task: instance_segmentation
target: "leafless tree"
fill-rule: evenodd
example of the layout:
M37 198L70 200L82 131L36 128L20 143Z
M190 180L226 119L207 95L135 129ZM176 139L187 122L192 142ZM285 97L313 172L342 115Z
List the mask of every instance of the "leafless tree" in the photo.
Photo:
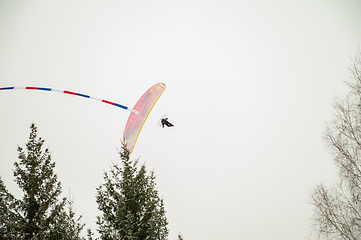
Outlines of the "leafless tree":
M333 106L335 113L332 121L328 124L324 138L326 143L334 157L334 161L339 173L337 181L333 186L327 187L322 183L316 185L311 194L311 202L314 208L313 222L314 230L314 234L320 239L343 239L352 240L361 239L361 52L360 48L352 63L350 70L351 76L350 81L346 82L350 89L349 93L342 98L338 98L334 100Z

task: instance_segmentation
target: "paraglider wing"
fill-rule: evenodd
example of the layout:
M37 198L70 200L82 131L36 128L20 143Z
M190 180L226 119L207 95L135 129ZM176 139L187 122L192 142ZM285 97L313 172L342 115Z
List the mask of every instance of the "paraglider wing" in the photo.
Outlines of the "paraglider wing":
M167 86L163 83L159 83L154 85L145 92L138 101L135 105L133 109L140 114L130 113L124 132L123 138L129 152L131 153L134 149L135 144L137 140L143 126L148 116L156 103L164 91Z

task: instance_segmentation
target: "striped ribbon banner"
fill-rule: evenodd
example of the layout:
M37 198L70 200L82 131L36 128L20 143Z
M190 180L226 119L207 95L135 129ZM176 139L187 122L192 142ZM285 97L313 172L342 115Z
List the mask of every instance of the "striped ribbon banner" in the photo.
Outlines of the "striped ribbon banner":
M93 97L83 94L65 90L58 90L50 88L38 87L2 87L0 90L9 90L20 89L33 90L50 91L63 93L91 99L99 101L105 103L121 108L132 112L136 114L140 113L139 112L133 109L123 105L113 102L106 100L101 99Z

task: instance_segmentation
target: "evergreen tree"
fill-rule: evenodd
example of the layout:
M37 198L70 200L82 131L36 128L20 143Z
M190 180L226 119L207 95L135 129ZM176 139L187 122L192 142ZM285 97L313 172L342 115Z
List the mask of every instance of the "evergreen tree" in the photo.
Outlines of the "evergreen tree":
M62 187L60 182L57 178L57 174L54 173L55 163L51 161L51 156L48 149L42 150L44 140L37 137L37 128L34 123L30 125L31 131L28 143L26 145L26 153L20 146L18 149L20 162L15 162L15 168L14 173L15 181L23 191L23 198L17 201L16 206L12 209L17 209L17 218L15 222L18 223L19 239L79 239L79 233L83 226L77 221L81 225L73 225L74 214L70 208L69 215L65 210L66 198L59 199L61 194ZM71 232L75 227L75 231Z
M1 178L0 179L0 239L18 239L19 237L18 220L18 215L16 211L16 208L17 202L15 198L12 194L8 192Z
M98 230L102 240L125 239L137 240L154 239L166 239L168 235L167 223L168 224L165 212L163 199L158 196L158 191L156 187L154 170L148 173L144 164L138 169L138 160L131 161L125 145L123 143L122 149L119 153L122 161L122 168L114 163L109 173L105 172L104 177L105 183L98 187L96 199L102 215L97 217Z
M64 239L78 240L85 239L80 237L80 234L83 229L85 225L81 223L82 215L81 215L77 218L75 218L75 213L73 205L74 205L74 200L75 199L71 198L70 191L69 192L69 199L67 199L68 211L65 215L64 223L65 223L66 232L64 236Z
M183 238L181 234L182 233L178 234L178 240L183 240Z

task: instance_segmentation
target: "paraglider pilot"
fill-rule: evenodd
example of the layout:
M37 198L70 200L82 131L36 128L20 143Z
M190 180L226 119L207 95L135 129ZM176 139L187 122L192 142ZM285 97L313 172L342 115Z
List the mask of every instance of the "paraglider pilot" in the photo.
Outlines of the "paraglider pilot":
M161 119L162 128L164 128L165 124L167 127L174 127L174 125L173 124L169 122L167 117L165 117Z

